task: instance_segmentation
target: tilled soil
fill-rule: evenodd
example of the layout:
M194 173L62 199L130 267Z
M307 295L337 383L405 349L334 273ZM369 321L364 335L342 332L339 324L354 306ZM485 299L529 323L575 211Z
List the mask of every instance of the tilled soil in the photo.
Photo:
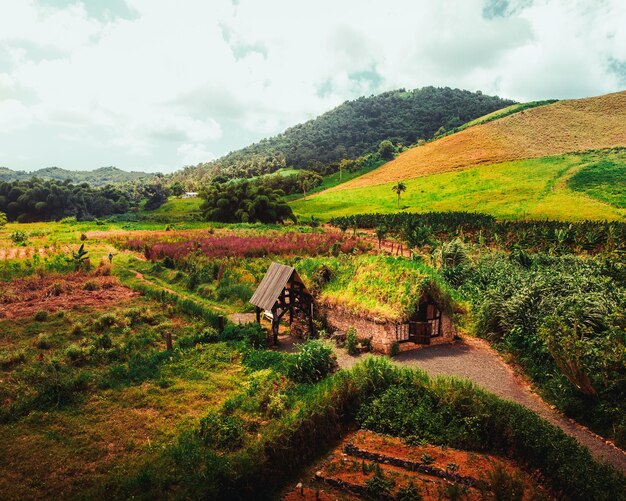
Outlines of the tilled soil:
M0 295L0 320L7 319L16 319L32 316L40 310L51 312L71 309L77 307L107 307L126 300L140 294L121 285L115 277L105 276L93 276L83 273L74 273L69 275L49 276L43 278L31 277L14 281L3 285Z

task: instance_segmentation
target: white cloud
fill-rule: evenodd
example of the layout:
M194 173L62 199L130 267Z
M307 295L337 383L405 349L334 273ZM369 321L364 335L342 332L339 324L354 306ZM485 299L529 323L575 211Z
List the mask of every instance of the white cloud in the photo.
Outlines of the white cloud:
M345 100L399 87L412 88L428 85L447 85L524 100L554 97L579 97L617 90L626 77L615 72L626 59L626 4L621 0L594 2L559 0L518 0L499 3L494 15L484 18L485 1L435 2L428 0L400 0L386 5L370 0L320 0L308 3L279 0L255 1L205 0L125 0L135 16L130 19L109 15L102 19L91 17L80 0L63 9L45 6L34 0L3 0L0 16L0 84L1 128L12 124L13 137L0 137L0 165L32 169L48 164L52 152L59 163L56 141L63 140L66 150L63 166L87 168L101 165L104 150L123 168L153 168L159 165L171 170L241 146L323 112ZM37 129L38 147L26 163L14 145L8 143L18 132L25 137Z
M183 165L194 165L202 162L206 162L214 159L216 156L205 148L202 144L197 144L185 143L177 148L177 155L181 160Z
M20 102L14 99L7 99L9 100L0 101L0 134L19 129L23 129L29 126L32 121L32 115L29 109Z

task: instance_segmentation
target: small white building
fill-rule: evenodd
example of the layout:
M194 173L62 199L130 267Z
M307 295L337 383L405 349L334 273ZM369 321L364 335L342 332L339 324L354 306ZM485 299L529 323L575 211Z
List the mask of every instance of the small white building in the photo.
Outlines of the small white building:
M198 192L185 192L182 198L194 198L198 196Z

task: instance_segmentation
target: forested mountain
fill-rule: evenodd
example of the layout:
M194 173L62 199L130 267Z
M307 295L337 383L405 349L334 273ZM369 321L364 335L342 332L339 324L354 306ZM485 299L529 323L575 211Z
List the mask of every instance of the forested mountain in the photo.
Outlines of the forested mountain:
M447 88L426 87L410 91L402 89L346 102L332 110L312 120L295 126L272 138L264 140L229 154L215 161L187 168L174 174L174 179L186 185L203 178L218 176L226 178L255 176L275 171L283 167L307 168L339 162L343 159L352 159L377 150L381 141L389 138L394 144L411 145L421 139L430 140L434 135L461 125L476 118L512 104L514 101L463 90Z
M55 167L43 168L32 172L16 171L4 167L0 167L0 181L26 180L35 177L48 180L70 180L75 183L79 183L86 182L94 186L103 186L107 184L120 183L142 179L152 178L156 174L135 171L129 172L121 170L115 167L104 167L89 171L73 171Z

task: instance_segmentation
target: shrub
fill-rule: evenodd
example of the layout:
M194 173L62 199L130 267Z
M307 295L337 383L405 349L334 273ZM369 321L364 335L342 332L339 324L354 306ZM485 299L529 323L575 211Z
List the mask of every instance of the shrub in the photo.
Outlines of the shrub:
M43 322L47 321L48 317L48 312L44 310L38 310L34 316L34 319L39 322Z
M11 351L7 351L1 354L0 355L0 369L8 369L14 366L26 362L26 352L23 350L13 350Z
M251 322L244 324L228 324L220 336L221 339L225 341L245 341L246 345L258 349L266 346L267 340L267 333L265 329L255 322Z
M236 416L226 415L217 411L212 411L200 420L200 425L199 434L202 438L205 444L216 449L230 451L238 449L243 445L244 437L244 421L240 418Z
M43 333L40 333L35 340L35 346L39 349L47 349L51 348L51 342L50 338L47 334Z
M48 287L47 292L47 296L51 297L55 297L61 295L64 291L64 287L62 283L60 282L54 282Z
M391 351L390 353L392 357L393 357L397 356L400 352L400 345L396 340L391 346Z
M99 290L100 286L98 282L94 280L88 280L83 284L83 289L87 291L94 291Z
M290 364L288 370L288 376L294 381L300 383L316 383L333 371L336 366L336 360L331 348L321 341L315 340L306 343L301 346L299 352L295 355Z
M61 225L62 224L65 224L72 225L77 223L77 218L73 216L68 216L70 217L65 217L60 220Z
M242 362L250 371L257 371L267 369L272 369L278 372L286 373L287 360L291 355L275 351L265 350L248 349L243 352L242 357Z
M88 362L90 356L90 352L89 348L85 347L75 344L70 344L65 350L65 355L69 363L75 366L79 366L83 365Z
M487 478L491 489L494 495L494 499L497 501L521 501L524 496L524 483L522 477L518 474L514 476L508 473L504 467L500 464L497 464L493 469L487 472Z
M24 232L19 230L15 230L10 236L10 238L14 244L22 244L27 242L28 238L27 234Z
M354 327L350 327L346 334L346 347L348 354L352 355L356 355L358 352L357 348L358 342L357 333Z
M109 329L115 326L123 326L124 323L125 322L114 313L105 313L96 318L93 324L94 331L101 331Z
M204 330L194 333L180 337L177 342L177 345L182 348L189 348L199 344L213 343L217 342L221 339L217 330L212 328L205 328Z

